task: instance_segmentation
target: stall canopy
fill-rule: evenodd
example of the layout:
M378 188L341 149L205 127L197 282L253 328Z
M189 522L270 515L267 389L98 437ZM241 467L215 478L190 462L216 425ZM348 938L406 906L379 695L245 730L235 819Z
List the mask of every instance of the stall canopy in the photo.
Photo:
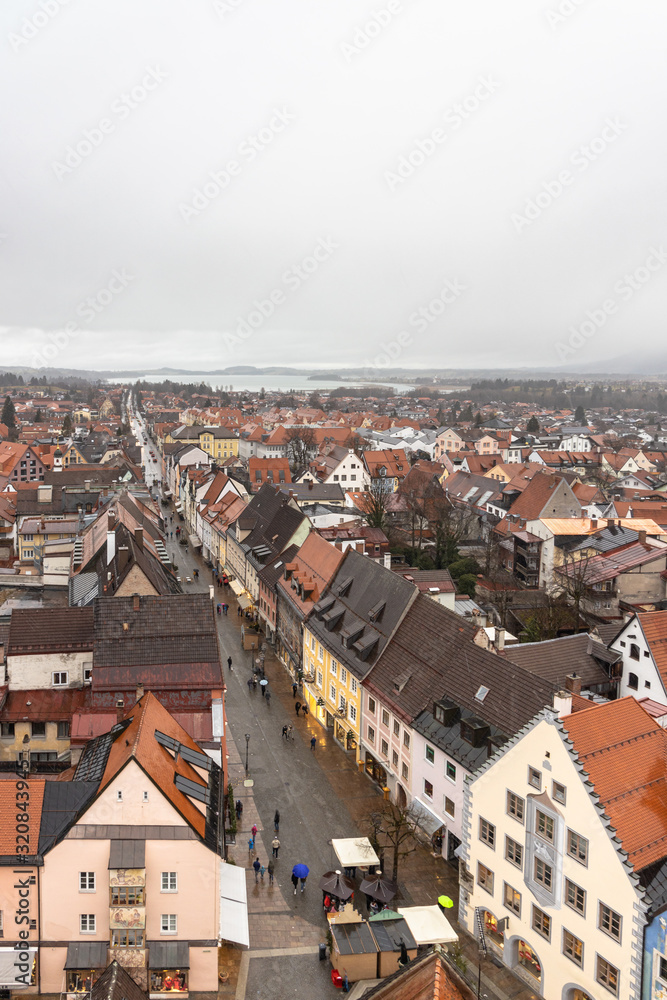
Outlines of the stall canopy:
M193 548L197 548L202 546L202 541L196 533L194 533L189 535L189 539L190 543L193 547Z
M443 826L443 821L425 805L418 800L414 800L411 804L411 811L420 828L430 837Z
M237 597L244 592L244 588L238 581L234 580L230 580L229 584L232 590Z
M221 861L220 868L220 936L223 940L249 947L249 927L248 920L245 869Z
M189 958L189 943L185 941L147 941L149 953L149 970L174 969L189 969L190 965Z
M449 922L437 905L429 906L401 907L397 910L404 918L418 946L437 944L451 943L458 940L458 936L454 931Z
M70 942L68 945L65 970L84 970L105 969L107 965L107 957L108 941L92 941L90 942Z
M348 868L379 865L380 861L368 838L357 838L335 839L331 841L332 847L342 867Z
M244 610L253 605L253 601L248 597L244 594L240 594L238 597L238 603L243 610Z
M175 509L179 512L183 511L182 503L178 499L174 504Z

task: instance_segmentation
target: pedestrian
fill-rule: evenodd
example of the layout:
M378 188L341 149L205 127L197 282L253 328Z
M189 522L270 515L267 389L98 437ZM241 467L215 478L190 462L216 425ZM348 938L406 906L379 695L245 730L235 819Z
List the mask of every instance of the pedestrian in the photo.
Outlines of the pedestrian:
M310 743L311 751L314 751L316 746L316 737L312 736Z
M257 679L255 675L253 675L252 680L253 691L254 690L256 690L257 686Z
M274 815L274 829L276 836L279 832L280 814L277 808Z
M306 717L308 714L308 708L306 704L302 704L301 709L303 717Z
M303 877L300 877L301 889L301 893L303 893L305 888L306 880L307 876Z
M227 616L228 610L229 605L225 603L224 605L223 603L223 613L226 617Z
M301 704L298 700L295 704L295 706L296 716L299 717L299 713L301 708Z
M229 655L227 661L228 667L231 672L232 669L232 659L231 655Z
M220 603L218 603L217 606L217 613L219 617L221 615L222 607Z
M173 531L171 531L170 534L170 538L173 539Z
M242 615L242 610L240 606L240 604L237 608L237 616L241 617L240 616Z
M275 869L274 864L272 859L269 861L267 869L269 877L269 882L270 886L273 886L274 880L274 875Z
M258 857L256 857L254 862L252 866L255 872L255 879L256 885L258 882L258 877L262 866L261 865Z
M243 803L239 798L236 802L235 807L237 819L240 823L243 811Z
M298 686L296 682L292 683L293 698L297 697L296 696L297 690L298 690Z
M249 678L247 682L248 688L249 688L249 692L253 690L253 679L251 678Z
M270 705L271 693L267 688L265 692L265 698L267 706L268 708Z
M254 840L254 837L255 839L258 831L256 824L253 824L251 831Z
M249 852L251 854L254 849L254 836L251 836L248 842L248 846Z
M287 736L288 730L288 725L284 725L282 729L282 737L284 740Z
M293 873L292 872L291 879L292 883L294 887L294 895L296 895L297 891L298 881L299 881L297 876Z
M260 877L263 883L266 869L264 865L261 865L260 872Z
M272 853L274 858L278 859L278 853L280 846L280 842L277 836L275 836L272 842Z

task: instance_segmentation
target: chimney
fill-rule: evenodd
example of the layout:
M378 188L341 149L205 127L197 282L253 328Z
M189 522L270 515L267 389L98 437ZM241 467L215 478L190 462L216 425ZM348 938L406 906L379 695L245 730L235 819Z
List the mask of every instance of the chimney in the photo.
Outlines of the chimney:
M607 518L606 521L607 528L610 529L615 526L614 525L614 519L612 518Z
M638 540L640 544L645 545L647 541L647 531L645 530L640 530L638 534Z
M107 566L109 566L115 557L116 549L116 538L115 531L111 527L111 519L109 519L109 528L107 531L107 543L106 550Z
M143 526L138 526L135 530L134 536L137 547L141 550L143 550L143 541L144 543L143 534Z
M133 597L133 610L137 613L140 609L140 595L138 594L134 594Z
M383 564L386 569L391 569L391 552L385 552L383 558Z
M144 695L144 686L142 682L138 682L136 688L136 701L139 702Z
M495 635L496 641L496 650L499 652L503 652L505 647L506 632L504 627L497 627Z
M598 520L595 518L591 518L591 520L590 525L592 530L597 530L598 524Z
M581 678L574 672L567 675L565 680L566 690L574 694L581 695Z
M313 489L313 484L312 480L308 480L308 489L311 490Z
M117 723L122 722L124 717L124 701L122 697L121 697L116 700L116 705Z
M92 481L90 480L85 480L84 482L84 486L85 492L90 492L91 488Z

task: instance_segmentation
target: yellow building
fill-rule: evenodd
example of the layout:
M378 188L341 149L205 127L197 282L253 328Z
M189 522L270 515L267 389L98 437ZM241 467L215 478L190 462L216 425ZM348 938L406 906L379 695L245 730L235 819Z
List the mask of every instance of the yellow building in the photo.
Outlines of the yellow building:
M304 630L303 660L304 678L303 686L304 696L309 712L324 726L333 730L334 737L347 751L358 750L360 738L361 702L361 683L306 626Z
M43 553L44 542L50 541L76 538L80 529L79 518L67 519L28 518L24 519L18 533L18 554L21 561L40 561Z
M214 426L206 427L194 426L181 426L167 433L164 438L164 443L174 443L198 445L212 458L222 460L238 456L238 439L232 430L226 427Z

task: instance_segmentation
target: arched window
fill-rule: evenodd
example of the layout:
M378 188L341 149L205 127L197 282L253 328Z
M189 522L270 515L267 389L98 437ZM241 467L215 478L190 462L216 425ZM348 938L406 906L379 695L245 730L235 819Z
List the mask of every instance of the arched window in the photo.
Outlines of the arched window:
M638 661L640 658L640 653L639 646L634 643L630 643L630 649L629 654L631 658Z
M633 690L638 690L638 676L634 673L630 672L628 676L628 687Z

